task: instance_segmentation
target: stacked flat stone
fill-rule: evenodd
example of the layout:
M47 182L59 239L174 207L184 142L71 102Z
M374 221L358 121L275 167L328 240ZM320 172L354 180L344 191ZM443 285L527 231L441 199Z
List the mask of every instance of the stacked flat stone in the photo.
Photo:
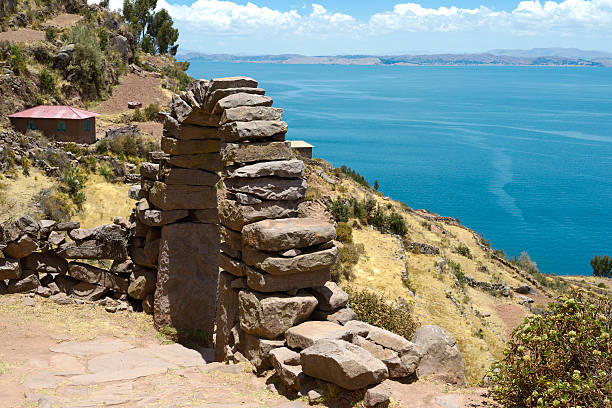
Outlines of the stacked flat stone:
M117 298L125 298L130 284L130 273L120 266L128 259L127 244L129 232L127 221L118 219L116 224L103 225L92 229L82 229L78 222L57 222L50 220L37 221L26 215L14 221L8 221L0 225L0 293L36 292L47 297L62 292L77 298L89 300L97 300L109 294ZM80 261L85 259L96 260L113 260L112 266L109 271Z

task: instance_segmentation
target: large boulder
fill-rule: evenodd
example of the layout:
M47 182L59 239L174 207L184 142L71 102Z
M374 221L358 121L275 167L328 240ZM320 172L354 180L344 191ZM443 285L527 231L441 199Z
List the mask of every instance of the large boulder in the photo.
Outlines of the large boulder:
M19 259L27 256L31 254L38 249L38 245L30 236L26 235L22 235L19 239L13 242L9 243L3 251L6 256L10 258Z
M264 106L268 107L273 104L273 100L269 97L261 95L241 92L242 93L235 93L227 96L219 100L214 107L212 113L215 114L221 115L224 110L235 108L241 106Z
M23 270L20 279L16 280L9 280L8 287L8 293L17 293L28 292L36 290L40 284L39 277L37 273L33 271Z
M285 335L288 347L295 349L305 349L315 344L318 340L325 339L339 339L351 341L353 334L351 331L342 326L335 323L324 321L306 321L296 326L292 327L286 331Z
M64 259L52 253L43 253L35 252L21 260L24 269L33 270L42 273L54 273L65 274L68 270L68 262Z
M213 186L219 181L219 177L217 174L196 169L168 168L164 168L161 173L164 182L169 185L173 184L182 185L190 185Z
M153 270L140 267L136 267L130 278L130 282L128 287L127 292L132 298L144 300L148 296L155 292L157 280L157 273Z
M312 346L301 351L300 358L303 371L307 375L333 383L348 390L358 390L373 384L377 384L388 378L388 370L384 363L374 357L368 352L362 348L343 340L321 339Z
M234 276L226 272L219 272L216 311L216 330L214 356L214 360L218 362L226 361L230 356L233 343L232 329L238 322L237 318L238 314L238 292L231 287L231 283L234 279Z
M418 378L429 376L440 379L445 382L460 386L467 386L464 361L455 339L441 327L433 325L427 325L419 328L415 333L412 340L421 350L423 354L416 371Z
M306 320L318 304L314 296L301 294L295 296L288 296L283 294L265 295L244 290L239 292L239 319L241 329L247 333L256 336L268 339L275 339L284 334L287 329Z
M243 235L243 243L260 250L271 251L280 251L290 249L307 247L324 243L335 239L336 233L334 226L326 221L310 218L287 218L289 219L267 220L261 221L245 226L242 231Z
M127 38L121 35L118 35L111 38L110 43L111 48L121 56L123 60L127 62L132 56L132 52Z
M285 347L280 347L272 350L269 352L271 362L278 376L285 386L295 391L300 391L302 387L307 379L307 376L303 373L301 365L296 364L300 359L300 354Z
M270 359L270 352L275 349L284 346L284 340L277 340L261 339L257 337L240 330L238 348L243 355L248 359L255 368L256 372L260 373L272 367L272 363Z
M306 189L306 181L302 179L287 179L272 177L262 177L258 178L237 178L225 179L224 183L227 189L234 193L241 193L250 195L262 200L298 200L304 197Z
M70 262L68 269L68 275L80 281L95 284L112 290L119 293L126 293L129 285L129 280L112 274L107 271L85 263L77 262Z

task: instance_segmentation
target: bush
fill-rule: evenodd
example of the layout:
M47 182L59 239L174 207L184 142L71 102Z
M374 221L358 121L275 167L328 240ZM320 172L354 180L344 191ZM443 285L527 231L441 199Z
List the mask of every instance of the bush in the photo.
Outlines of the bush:
M11 51L9 59L9 67L16 75L20 76L24 76L27 72L27 68L25 60L21 50L17 45L12 45L10 49Z
M103 57L98 39L93 29L86 25L76 25L68 34L67 42L75 44L70 65L70 70L77 73L76 83L83 93L92 98L99 97L103 88Z
M332 205L328 205L328 209L332 215L334 219L338 222L347 222L350 217L350 211L349 206L346 199L342 198L338 198L330 203Z
M505 351L504 359L493 364L488 375L491 393L503 406L512 408L525 407L611 407L612 383L610 376L612 369L612 342L610 338L612 330L612 298L602 296L589 298L584 292L572 291L568 297L561 297L557 302L550 305L544 314L527 318L523 324L515 329Z
M60 222L69 220L76 209L74 204L69 196L65 193L60 191L55 187L51 189L46 189L41 192L38 200L40 208L45 218L54 220Z
M469 247L466 247L468 246L462 243L455 247L455 252L469 259L473 259Z
M51 71L46 68L44 68L41 72L39 76L40 81L40 85L43 91L48 94L54 94L56 89L56 80L54 76Z
M356 314L360 320L395 333L409 340L411 339L416 329L416 323L413 318L412 311L406 303L394 302L388 303L383 295L371 292L366 289L357 289L350 287L344 289L349 295L349 305Z
M186 88L194 79L185 72L189 69L190 62L176 62L167 65L162 69L162 73L166 76L170 78L176 79L178 83L177 89L170 89L173 91L184 91Z
M110 152L120 156L134 157L141 158L146 158L148 152L152 151L156 151L160 149L159 141L149 136L139 134L134 136L123 135L101 141L100 141L96 147L96 152L103 154L107 152ZM101 153L103 149L105 152Z
M55 41L57 37L57 33L55 29L52 27L48 27L45 31L45 35L46 41L50 42L54 42Z
M395 212L392 212L387 221L389 228L390 232L403 237L407 234L408 230L403 216Z
M352 231L352 227L345 222L339 222L336 227L337 240L344 243L352 243L353 241Z
M107 165L103 164L101 164L98 170L100 175L104 177L106 181L112 182L114 180L114 176L113 172Z
M29 159L27 157L23 156L22 155L21 162L22 170L22 174L27 177L31 176L30 175L30 171L31 163Z
M352 244L346 244L338 249L338 259L335 265L331 269L331 280L337 283L343 278L347 280L352 280L354 277L353 272L353 268L358 262L361 255L365 252L363 244L356 245Z
M593 269L593 275L599 277L603 277L612 278L612 259L607 255L603 256L605 257L595 256L590 262Z
M87 180L87 174L77 167L71 166L64 170L60 177L60 190L68 195L77 207L77 208L81 209L82 205L85 201L85 196L82 190L84 187Z
M108 32L103 28L98 28L97 30L97 34L99 41L99 46L101 50L105 50L107 48L108 44L109 37Z

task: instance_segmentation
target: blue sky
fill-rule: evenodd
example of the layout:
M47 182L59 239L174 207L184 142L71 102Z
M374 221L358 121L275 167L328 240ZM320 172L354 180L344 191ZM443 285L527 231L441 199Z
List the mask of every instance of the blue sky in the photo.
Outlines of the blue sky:
M180 30L179 42L183 51L190 50L208 53L265 54L295 53L311 55L350 54L394 54L424 52L479 52L499 48L571 47L593 50L612 51L612 0L561 0L551 1L529 0L524 1L500 0L423 0L419 1L385 0L366 1L356 0L319 0L314 2L270 0L234 1L208 0L158 0L158 7L167 8ZM123 0L111 0L111 8L119 8Z

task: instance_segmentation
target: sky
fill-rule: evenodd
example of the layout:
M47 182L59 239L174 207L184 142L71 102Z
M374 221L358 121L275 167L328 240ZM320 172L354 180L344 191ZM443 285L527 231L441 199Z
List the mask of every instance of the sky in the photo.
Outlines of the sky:
M481 52L491 49L525 49L545 47L572 47L590 50L612 51L612 0L564 0L550 1L528 0L422 0L418 2L404 2L397 0L318 0L314 3L289 0L220 1L216 0L158 0L158 7L168 10L180 32L179 43L182 52L193 51L208 53L247 54L251 55L292 53L310 55L364 54L379 55L452 52L457 53ZM123 0L110 0L110 8L121 9Z

